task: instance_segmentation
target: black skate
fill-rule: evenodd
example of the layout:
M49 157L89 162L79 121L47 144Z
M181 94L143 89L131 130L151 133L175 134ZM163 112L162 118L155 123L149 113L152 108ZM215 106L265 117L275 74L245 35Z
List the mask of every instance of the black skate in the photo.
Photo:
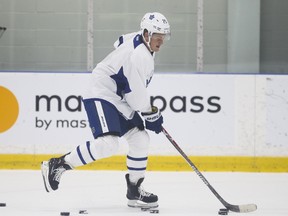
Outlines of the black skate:
M128 206L131 207L145 208L149 209L150 208L154 208L158 207L158 202L157 204L158 198L158 196L153 194L153 193L146 192L141 186L141 185L144 180L144 178L140 178L136 184L136 185L131 183L129 179L129 174L126 174L125 177L126 177L127 187L127 194L126 196L128 200Z
M57 190L59 185L60 179L63 173L67 170L69 170L73 168L68 164L65 162L64 157L67 155L65 155L59 158L53 158L48 161L43 161L41 164L41 169L45 187L46 191L49 192L53 190Z

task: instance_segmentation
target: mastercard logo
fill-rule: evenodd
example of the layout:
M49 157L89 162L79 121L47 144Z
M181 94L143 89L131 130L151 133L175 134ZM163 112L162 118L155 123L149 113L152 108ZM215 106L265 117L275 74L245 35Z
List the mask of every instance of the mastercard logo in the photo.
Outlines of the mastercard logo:
M18 117L19 111L19 107L18 102L14 94L8 89L2 86L0 86L0 133L2 133L8 130L13 126L16 121Z

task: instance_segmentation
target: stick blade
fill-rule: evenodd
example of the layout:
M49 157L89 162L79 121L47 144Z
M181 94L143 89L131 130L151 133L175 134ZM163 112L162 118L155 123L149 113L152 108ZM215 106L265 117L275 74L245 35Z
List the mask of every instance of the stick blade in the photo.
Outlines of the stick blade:
M255 204L245 204L243 205L230 205L224 206L229 210L234 212L243 213L247 213L252 212L257 210L257 205Z
M239 209L240 211L238 212L245 213L252 212L257 210L257 205L255 204L248 204L244 205L239 205Z

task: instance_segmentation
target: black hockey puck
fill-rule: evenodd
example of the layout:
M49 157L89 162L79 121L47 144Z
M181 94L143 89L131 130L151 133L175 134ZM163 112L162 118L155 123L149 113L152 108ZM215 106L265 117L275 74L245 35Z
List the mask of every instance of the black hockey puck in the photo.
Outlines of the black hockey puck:
M229 210L227 209L219 209L218 214L221 215L228 215Z
M151 208L150 213L157 213L155 214L159 213L159 210L157 209L152 209Z
M86 210L79 210L79 214L88 214L88 211Z
M6 203L0 203L0 207L6 207Z
M70 212L61 212L60 215L63 216L69 216L70 214Z

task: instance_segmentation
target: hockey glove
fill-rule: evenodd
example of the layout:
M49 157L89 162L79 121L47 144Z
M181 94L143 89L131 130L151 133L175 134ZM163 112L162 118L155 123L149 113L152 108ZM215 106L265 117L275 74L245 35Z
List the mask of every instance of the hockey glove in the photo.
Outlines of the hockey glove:
M148 113L142 113L143 118L144 116L146 129L153 131L157 134L161 132L162 130L163 117L162 117L161 113L156 106L152 106L152 112Z

